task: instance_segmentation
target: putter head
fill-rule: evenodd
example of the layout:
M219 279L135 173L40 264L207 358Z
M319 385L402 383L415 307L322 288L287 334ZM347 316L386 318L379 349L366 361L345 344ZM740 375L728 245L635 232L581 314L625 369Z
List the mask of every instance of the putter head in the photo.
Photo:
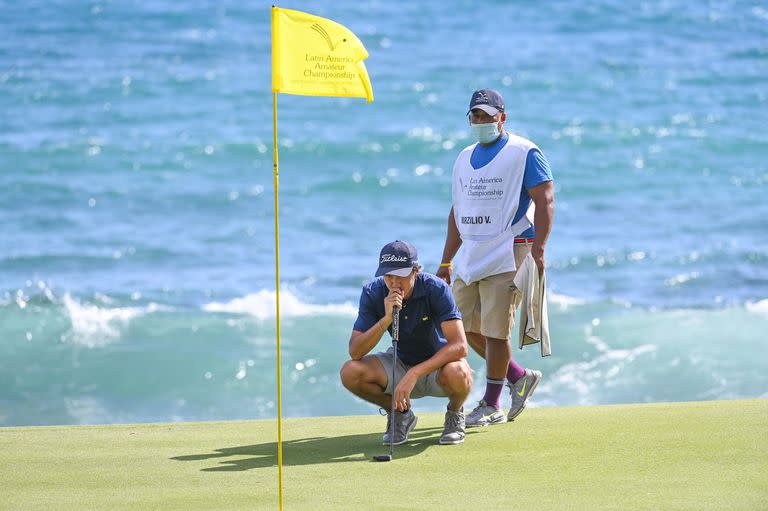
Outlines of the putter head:
M392 460L392 456L389 454L385 454L387 455L381 455L373 456L373 460L379 462L388 462Z

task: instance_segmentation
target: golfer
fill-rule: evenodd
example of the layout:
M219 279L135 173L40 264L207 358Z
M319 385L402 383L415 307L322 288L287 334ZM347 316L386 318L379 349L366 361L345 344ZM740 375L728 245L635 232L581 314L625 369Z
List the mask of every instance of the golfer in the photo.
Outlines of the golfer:
M430 274L421 273L416 248L408 242L398 240L387 244L381 249L376 279L363 286L358 313L349 342L349 359L343 366L340 372L342 384L355 395L386 410L388 418L383 444L390 444L391 422L394 418L394 445L404 444L418 421L411 408L411 400L425 396L448 397L443 433L439 440L439 444L460 444L465 439L465 421L463 406L472 386L471 370L465 359L468 347L460 315L449 286L445 282ZM393 310L399 310L399 338L395 371L396 387L391 380L393 359L392 347L386 352L370 354L387 330L392 334ZM395 413L391 416L393 393Z

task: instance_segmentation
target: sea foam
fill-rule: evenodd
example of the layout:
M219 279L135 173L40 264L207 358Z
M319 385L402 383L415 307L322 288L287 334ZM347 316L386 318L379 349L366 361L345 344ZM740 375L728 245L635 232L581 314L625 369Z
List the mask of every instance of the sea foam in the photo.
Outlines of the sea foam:
M81 303L66 293L62 301L71 323L71 330L63 336L63 341L70 342L93 348L105 346L119 339L121 331L127 326L130 321L140 316L160 310L160 306L152 303L142 307L101 307L87 303Z
M221 312L239 314L247 314L263 320L275 317L276 293L268 290L261 290L254 293L225 302L214 302L203 305L203 310L210 312ZM280 291L281 317L294 317L316 315L330 315L353 316L357 314L357 307L349 302L338 304L311 304L305 303L289 291Z
M768 299L764 299L756 302L746 302L746 308L747 310L754 313L758 313L768 315Z

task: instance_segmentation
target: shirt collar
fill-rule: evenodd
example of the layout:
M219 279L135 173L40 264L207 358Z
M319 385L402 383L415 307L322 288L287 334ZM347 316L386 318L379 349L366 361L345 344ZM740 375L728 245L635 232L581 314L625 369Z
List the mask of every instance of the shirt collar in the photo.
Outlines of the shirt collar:
M426 295L426 287L423 281L422 273L419 273L416 278L412 295L408 300L417 299L415 298L420 298Z

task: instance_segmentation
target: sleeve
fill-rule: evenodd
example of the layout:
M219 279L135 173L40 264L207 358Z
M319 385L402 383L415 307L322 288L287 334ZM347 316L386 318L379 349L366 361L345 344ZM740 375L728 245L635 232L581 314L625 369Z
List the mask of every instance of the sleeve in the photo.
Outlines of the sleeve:
M378 316L374 302L373 295L370 288L366 286L362 290L359 303L358 315L352 330L364 332L371 328L381 318Z
M435 322L439 324L445 321L456 319L461 319L461 315L451 292L451 288L441 280L439 281L433 281L434 283L430 288L430 300L431 312L436 321Z
M537 149L531 149L527 155L523 181L523 187L528 190L548 181L553 181L553 177L551 171L548 161L541 151Z

